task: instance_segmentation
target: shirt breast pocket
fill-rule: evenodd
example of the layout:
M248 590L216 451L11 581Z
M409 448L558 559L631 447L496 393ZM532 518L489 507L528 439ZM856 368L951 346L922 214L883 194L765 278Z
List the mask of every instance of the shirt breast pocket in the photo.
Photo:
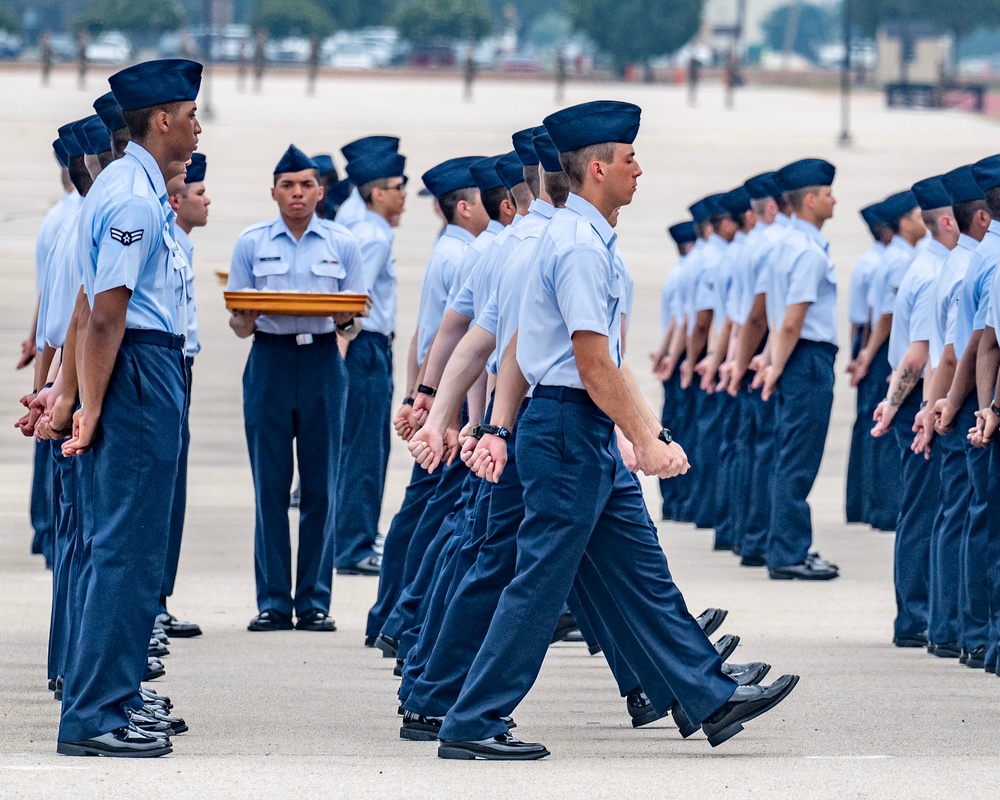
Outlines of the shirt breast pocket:
M254 260L252 267L256 288L260 290L267 289L277 289L286 288L283 276L288 274L290 267L289 262L279 258L262 257Z
M313 278L312 283L316 290L323 292L339 292L341 280L346 276L346 268L341 262L331 259L326 259L312 264L310 268Z

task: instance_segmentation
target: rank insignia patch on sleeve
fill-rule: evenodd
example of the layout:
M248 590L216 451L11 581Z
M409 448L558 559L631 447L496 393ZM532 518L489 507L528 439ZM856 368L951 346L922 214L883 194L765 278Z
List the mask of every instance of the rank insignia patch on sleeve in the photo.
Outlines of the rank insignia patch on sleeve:
M143 229L132 231L124 231L111 227L110 232L111 238L126 247L142 239L143 235Z

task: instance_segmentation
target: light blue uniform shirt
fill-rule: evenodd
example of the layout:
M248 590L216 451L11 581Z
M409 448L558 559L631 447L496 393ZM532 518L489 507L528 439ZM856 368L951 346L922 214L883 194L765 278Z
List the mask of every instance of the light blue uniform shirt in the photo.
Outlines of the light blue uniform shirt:
M720 312L720 307L724 306L721 285L723 277L722 261L728 244L720 235L712 233L701 252L697 265L694 281L692 300L692 318L696 317L698 312L712 309L714 325L717 331L724 322L724 309ZM693 330L694 325L693 320L688 330Z
M493 374L497 373L509 343L518 327L520 306L528 268L534 263L534 257L540 237L556 212L554 206L537 198L530 206L528 215L517 225L510 228L494 264L487 298L481 312L475 316L476 324L496 337L496 348L488 360L487 369Z
M978 244L976 240L965 234L961 234L957 245L947 256L935 287L935 323L931 344L931 354L932 368L937 368L946 345L950 344L954 345L959 302L962 284Z
M251 226L242 232L236 242L231 261L228 289L326 293L365 293L366 288L360 250L354 237L344 226L320 218L314 214L301 238L296 240L281 217ZM328 333L334 330L333 317L262 316L257 319L257 330L269 334L309 334Z
M613 255L617 238L612 227L593 205L571 192L564 209L558 210L540 238L524 287L519 319L517 358L521 370L530 386L547 385L583 388L573 353L572 336L576 331L591 331L608 336L609 354L618 367L621 363L621 316L627 296L627 283Z
M36 346L40 352L46 343L53 348L62 348L82 282L82 270L78 252L79 228L82 207L78 205L64 220L56 236L53 246L47 257L44 269L44 281L39 302L38 324L36 330Z
M796 217L792 221L771 261L770 282L766 295L768 319L772 330L778 330L790 305L809 303L799 339L837 344L837 311L836 292L837 276L828 252L829 243L815 226Z
M188 234L181 228L175 224L174 233L175 240L185 258L186 266L183 272L183 289L178 294L178 303L186 301L187 330L185 340L185 357L194 358L202 349L198 337L198 326L194 292L195 275L193 267L193 257L194 245Z
M872 274L871 283L869 288L868 299L873 324L877 324L880 317L894 312L895 300L903 277L917 255L917 250L901 237L896 234L887 246L881 263Z
M988 294L985 304L985 315L977 311L974 323L976 330L988 325L996 330L1000 327L1000 316L996 304L1000 297L1000 291L996 285L997 266L1000 262L1000 222L993 220L982 242L976 250L976 259L982 259L991 277L990 287L986 290Z
M779 249L785 237L792 229L792 218L778 212L774 221L763 233L763 242L756 248L751 266L751 272L753 277L754 295L766 294L771 281L771 270Z
M900 282L894 305L891 331L889 340L888 357L891 368L897 369L911 343L923 341L930 342L934 325L934 289L949 250L935 239L916 255Z
M764 249L770 248L770 241L765 233L771 226L759 220L754 227L745 235L738 259L733 262L733 282L729 307L731 320L741 326L745 324L753 304L756 285L756 268Z
M736 321L741 305L741 297L744 293L743 280L745 271L743 267L747 257L747 234L740 230L726 249L721 268L723 275L724 313L731 321Z
M665 336L671 324L676 319L680 290L679 282L683 279L681 274L685 257L681 256L676 265L670 272L664 282L661 292L661 336Z
M497 237L508 227L495 220L490 220L486 229L480 233L464 253L462 261L449 292L448 303L457 313L470 318L474 318L473 286L470 280L481 264L492 253Z
M126 328L158 330L183 336L187 332L186 303L178 305L178 284L183 284L184 258L172 235L175 214L169 205L162 173L152 156L136 142L129 142L123 157L109 164L98 176L83 203L78 240L79 254L83 264L84 288L92 308L96 294L124 286L132 291L126 314Z
M870 311L868 300L868 295L873 277L882 261L886 246L876 240L870 247L858 260L852 273L849 287L848 308L848 314L851 324L859 327L871 324Z
M361 221L365 216L368 211L367 207L359 192L357 187L352 187L351 191L346 199L339 207L333 221L339 224L349 228L355 223Z
M978 244L968 266L959 295L959 304L956 319L956 328L954 344L956 356L960 360L971 338L973 332L984 328L991 296L991 287L998 260L1000 260L1000 221L993 220L982 242Z
M681 298L684 305L684 312L687 318L687 335L691 334L694 328L696 314L694 310L695 299L694 295L697 287L697 278L699 271L699 263L707 244L704 239L699 238L686 258L684 271L681 284Z
M359 244L366 293L370 296L372 305L369 316L361 319L362 330L392 336L395 331L397 311L397 275L395 259L392 251L394 235L391 227L383 216L367 209L364 217L352 223L349 228Z
M457 225L449 224L434 245L423 276L417 322L417 364L422 365L446 310L451 287L457 277L466 250L476 238L471 233Z
M41 293L45 278L45 267L47 258L55 244L57 235L61 229L66 218L78 210L82 202L82 198L75 188L68 192L64 192L62 196L46 213L36 236L35 258L36 270L36 297Z

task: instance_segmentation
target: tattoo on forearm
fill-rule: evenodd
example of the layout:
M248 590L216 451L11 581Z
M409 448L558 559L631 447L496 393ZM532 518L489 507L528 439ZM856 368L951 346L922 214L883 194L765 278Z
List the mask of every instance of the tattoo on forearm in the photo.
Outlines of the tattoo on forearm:
M908 367L903 369L899 377L899 383L889 399L890 406L899 407L912 390L921 377L923 372L923 368L916 370Z

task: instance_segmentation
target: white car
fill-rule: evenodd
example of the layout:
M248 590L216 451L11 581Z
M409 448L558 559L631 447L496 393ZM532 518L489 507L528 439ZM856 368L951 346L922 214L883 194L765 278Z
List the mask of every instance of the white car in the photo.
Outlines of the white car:
M132 48L126 37L118 32L107 32L99 35L97 39L87 45L86 50L86 56L89 61L96 64L117 65L128 62L132 55Z

